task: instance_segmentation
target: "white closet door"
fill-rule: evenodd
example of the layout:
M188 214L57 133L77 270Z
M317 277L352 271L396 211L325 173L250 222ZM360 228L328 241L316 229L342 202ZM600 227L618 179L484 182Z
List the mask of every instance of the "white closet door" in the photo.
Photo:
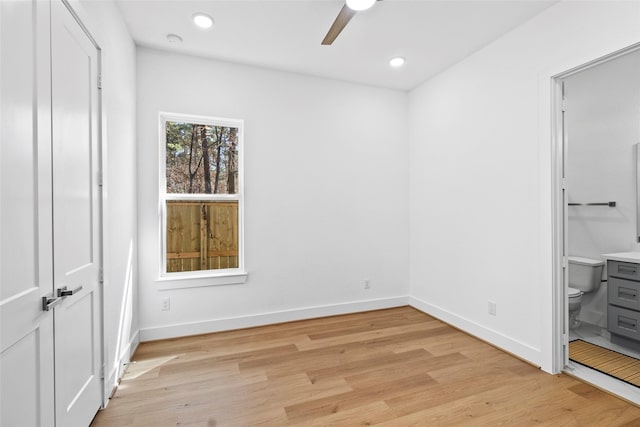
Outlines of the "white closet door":
M30 1L0 1L0 347L0 426L54 426L54 374L53 311L42 311L42 297L53 293L51 215L50 64L49 59L49 3L34 0Z
M101 258L100 222L101 218L99 175L100 157L98 135L98 52L90 39L62 2L57 0L52 3L52 121L53 192L54 286L63 299L55 309L55 362L56 424L61 427L88 426L101 405L102 387L101 370L102 366L101 347L101 295L99 275Z

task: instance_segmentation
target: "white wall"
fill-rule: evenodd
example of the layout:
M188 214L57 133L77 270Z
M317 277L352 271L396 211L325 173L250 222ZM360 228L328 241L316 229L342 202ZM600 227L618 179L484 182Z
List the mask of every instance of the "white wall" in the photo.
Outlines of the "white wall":
M180 55L140 48L137 55L139 212L140 264L140 326L143 340L241 327L278 321L382 307L407 303L408 288L408 197L406 93ZM158 115L160 111L186 114L243 119L245 152L245 250L248 279L246 284L159 290L160 253L158 203L159 161ZM177 286L207 284L207 279L172 282ZM161 300L170 297L171 310L161 311ZM364 290L363 279L371 279L371 289Z
M103 163L105 167L103 172L104 208L104 327L106 350L106 382L107 394L114 387L138 341L137 286L137 207L135 79L135 46L114 2L110 1L84 1L71 3L83 22L102 49L103 96Z
M553 370L552 344L552 253L550 77L556 74L621 48L640 41L640 2L562 2L552 7L480 51L412 91L409 98L410 160L410 281L412 301L415 305L500 346L548 370ZM489 300L497 302L497 316L488 315L487 304Z
M597 202L616 201L616 207L569 207L568 241L570 254L599 260L602 253L625 252L635 245L636 237L636 165L634 144L640 143L640 50L568 77L565 82L567 98L566 120L568 137L567 170L567 188L570 202ZM607 286L604 282L598 291L583 295L581 312L579 317L582 321L606 327Z

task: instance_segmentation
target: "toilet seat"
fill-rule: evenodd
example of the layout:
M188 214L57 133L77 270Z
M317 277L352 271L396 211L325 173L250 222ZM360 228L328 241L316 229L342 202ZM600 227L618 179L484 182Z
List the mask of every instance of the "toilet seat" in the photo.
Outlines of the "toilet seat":
M579 297L583 294L582 291L579 290L574 288L569 287L568 290L568 294L569 298L574 298Z

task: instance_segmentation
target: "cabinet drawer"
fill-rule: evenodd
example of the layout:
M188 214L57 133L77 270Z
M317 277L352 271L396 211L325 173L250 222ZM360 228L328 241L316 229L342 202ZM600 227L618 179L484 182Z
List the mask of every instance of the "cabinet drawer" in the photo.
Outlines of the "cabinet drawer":
M607 317L608 323L608 332L637 340L640 340L640 312L635 311L619 307L609 305L608 308L608 313Z
M613 277L609 277L608 282L608 303L636 310L640 310L640 282L631 281Z
M607 272L608 276L612 276L616 277L623 278L640 281L640 264L610 260L607 264Z

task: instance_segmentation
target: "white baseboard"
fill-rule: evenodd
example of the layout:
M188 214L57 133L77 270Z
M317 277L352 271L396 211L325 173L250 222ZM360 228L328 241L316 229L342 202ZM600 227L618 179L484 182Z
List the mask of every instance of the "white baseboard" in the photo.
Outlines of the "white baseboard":
M409 297L409 304L416 309L439 319L474 336L533 364L537 366L541 366L542 354L540 350L488 328L455 314L415 297Z
M126 366L130 361L132 356L140 342L140 331L137 331L131 339L125 349L122 349L119 360L111 366L111 368L107 377L105 403L103 401L105 408L109 399L114 392L124 372Z
M396 297L370 300L289 310L228 318L216 319L206 321L180 324L140 329L140 342L225 331L300 320L346 314L409 305L409 296Z

